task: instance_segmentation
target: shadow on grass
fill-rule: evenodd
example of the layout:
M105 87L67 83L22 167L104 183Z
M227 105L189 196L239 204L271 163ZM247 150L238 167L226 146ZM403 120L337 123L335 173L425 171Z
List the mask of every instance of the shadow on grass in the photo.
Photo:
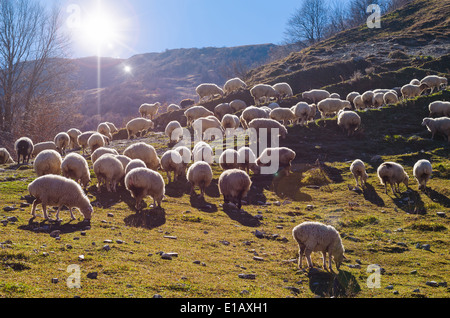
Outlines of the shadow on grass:
M314 268L309 270L308 274L309 280L309 286L311 291L315 294L322 297L353 297L361 291L361 288L358 283L357 280L350 272L346 271L340 270L338 274L329 272L326 272L319 269Z
M427 213L424 203L421 198L420 193L408 187L408 191L401 193L400 197L397 196L393 198L393 202L395 203L397 207L409 214L416 214L423 215Z
M223 210L226 215L231 219L240 223L241 225L249 227L257 227L261 225L260 220L256 218L247 212L243 210L239 210L234 204L224 204L223 206Z
M59 231L59 235L73 233L90 229L90 221L86 220L81 221L77 220L70 220L70 216L67 217L70 221L63 223L65 221L44 220L40 221L36 221L37 218L31 218L27 225L23 225L18 227L18 229L31 232L38 233L45 233L49 234L55 231ZM63 209L60 214L60 218L65 218L64 211ZM77 217L79 212L74 212L75 217Z
M433 202L436 202L447 208L450 208L450 198L432 189L427 187L424 191L424 194L428 196Z
M204 212L213 213L218 211L217 205L207 202L203 196L202 198L199 194L195 194L190 196L190 203L192 207Z
M363 195L365 199L366 200L378 206L379 207L383 207L385 206L385 202L383 200L378 194L375 189L371 184L366 183L364 188Z
M139 228L152 229L162 226L166 223L166 218L165 209L161 208L156 207L156 208L145 209L135 214L127 216L124 220L124 222L127 226Z

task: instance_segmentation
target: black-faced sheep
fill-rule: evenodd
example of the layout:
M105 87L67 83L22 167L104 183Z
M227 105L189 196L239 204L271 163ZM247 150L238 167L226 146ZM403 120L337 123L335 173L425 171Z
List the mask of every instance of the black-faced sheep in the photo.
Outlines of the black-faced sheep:
M28 163L34 149L34 145L30 138L26 137L22 137L17 140L14 147L18 158L16 163L20 164L20 158L22 158L22 163Z

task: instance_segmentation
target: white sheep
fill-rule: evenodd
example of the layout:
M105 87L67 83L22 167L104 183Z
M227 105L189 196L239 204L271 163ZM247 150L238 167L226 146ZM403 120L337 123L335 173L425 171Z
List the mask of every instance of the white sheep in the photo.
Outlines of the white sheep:
M238 158L239 166L239 168L245 171L249 174L251 169L252 173L259 174L261 169L257 166L256 161L257 159L255 154L251 148L247 147L241 147L238 151L239 160Z
M354 92L350 92L346 97L346 100L350 102L351 104L355 106L354 101L355 98L359 95L360 95L359 92L353 91Z
M211 146L208 144L204 142L198 142L194 147L192 151L192 154L194 162L203 161L209 164L213 164L214 160L214 152Z
M423 159L416 162L413 168L413 175L416 179L419 185L419 187L418 185L419 190L424 190L426 189L426 185L429 180L431 177L433 171L431 163L427 160Z
M237 151L233 149L225 149L227 150L223 151L219 158L219 166L224 170L236 169L239 168L239 155Z
M91 154L97 149L105 146L105 140L103 136L99 133L95 133L91 135L88 140L88 146L90 149Z
M115 134L114 133L118 132L118 128L116 127L114 123L108 122L104 122L109 126L111 134Z
M181 106L174 104L170 104L167 108L167 112L169 113L181 110L182 109Z
M101 148L97 148L91 155L91 162L94 164L102 155L106 154L119 155L119 153L115 149L103 147L99 147Z
M353 103L355 107L356 110L364 110L366 108L364 102L362 98L362 95L358 95L353 99Z
M124 150L123 154L131 159L141 159L146 164L147 168L157 171L160 166L160 160L154 147L151 145L141 142L135 144L131 145Z
M266 148L261 154L256 161L257 167L274 167L281 168L283 174L287 177L290 173L291 165L292 161L296 158L296 154L293 150L286 147L279 147L275 148ZM264 172L263 170L260 172Z
M328 91L324 90L316 89L312 89L314 90L307 91L303 93L302 94L302 98L305 99L306 99L317 105L319 102L325 99L330 97L331 94Z
M194 121L200 118L211 116L214 116L214 113L210 111L203 106L193 106L185 111L184 114L187 119L187 126L190 127Z
M142 118L147 118L153 121L153 120L156 116L157 112L158 112L161 105L158 101L157 103L151 104L146 103L141 105L139 109L139 112Z
M394 162L385 162L379 166L377 170L377 174L381 184L385 186L385 192L387 195L387 185L390 184L394 196L396 192L400 193L400 189L399 187L400 183L404 183L408 189L409 178L403 167L399 164Z
M292 123L296 120L296 116L293 111L289 108L275 108L270 112L269 117L270 118L274 120L282 122L283 124L284 125Z
M361 184L361 187L364 187L367 181L368 177L368 175L366 171L365 165L363 161L359 159L358 159L354 161L353 161L350 167L350 171L351 171L356 182L356 186L358 189L359 185L359 180Z
M428 130L432 133L432 140L436 134L436 133L444 135L447 139L448 142L450 142L450 118L448 117L441 117L436 119L430 118L424 118L422 124L422 126L426 126Z
M45 150L38 154L33 164L35 172L38 177L50 174L61 175L61 169L62 157L57 151L53 150Z
M224 133L221 122L214 116L209 116L207 117L203 117L196 120L194 122L192 125L196 138L199 138L199 140L203 140L203 138L206 140L210 140L214 137L221 137Z
M436 116L437 117L450 117L450 102L446 101L436 101L429 104L430 117Z
M212 99L217 95L224 96L224 92L220 87L215 84L211 83L205 83L198 86L197 85L196 92L199 97L199 102L202 102L203 100L208 101L206 100Z
M97 132L93 131L88 131L82 133L78 136L77 141L78 145L82 148L83 154L84 156L86 148L88 148L88 141L91 136Z
M228 135L233 131L239 128L240 124L240 120L238 116L231 114L226 114L222 119L221 124L223 129L226 133Z
M187 178L191 185L191 195L195 195L195 187L200 187L200 198L204 198L205 193L206 189L211 183L213 179L213 173L211 167L207 162L201 161L197 161L189 167L187 174Z
M420 96L425 90L429 88L427 84L423 83L420 85L415 85L409 84L402 86L401 91L401 92L403 99L413 98L416 97Z
M266 138L268 143L272 138L272 133L276 132L276 136L280 136L282 139L286 139L287 134L288 136L288 131L285 126L277 121L272 119L262 118L253 119L248 125L248 128L253 130L253 133L256 133L257 138L259 141L261 137ZM261 134L266 133L266 136Z
M420 80L416 79L412 79L409 84L413 85L420 86L421 82L420 84Z
M125 174L127 174L134 169L139 168L147 168L145 162L140 159L132 159L127 165L125 169Z
M110 139L112 139L112 136L110 126L106 123L100 123L97 128L97 132L109 138Z
M248 106L243 112L240 117L240 121L244 129L248 129L248 123L254 119L269 118L269 113L263 109L253 106Z
M315 117L317 112L317 107L315 104L309 105L305 102L300 102L291 108L297 120L297 124L304 125L305 125L310 121L314 120Z
M91 181L89 168L88 163L84 157L76 153L71 153L65 157L61 164L61 171L63 176L67 178L75 180L78 184L79 182L82 187L87 188Z
M396 104L400 101L399 100L398 96L395 91L390 91L385 93L384 92L383 98L385 106L386 105L392 104Z
M29 160L34 149L34 145L31 139L27 137L22 137L15 141L15 143L14 148L16 152L18 158L16 163L20 164L20 159L22 156L22 163L27 163L28 165Z
M176 148L175 147L175 151L179 152L182 157L183 161L186 165L190 163L192 159L192 151L188 148L185 146L180 146Z
M38 178L28 185L28 191L35 199L33 203L31 213L33 217L36 217L36 208L38 204L42 204L43 211L45 219L49 219L47 212L47 206L59 206L55 217L59 222L59 214L62 207L66 206L69 210L72 220L76 220L71 210L74 208L78 208L83 215L85 220L89 221L92 217L93 209L91 204L80 185L74 181L61 176L53 175L47 175Z
M13 163L14 163L14 161L11 156L7 149L5 148L0 148L0 165L4 164Z
M274 85L273 84L273 88L279 95L279 100L286 98L291 97L294 95L291 87L288 83L282 82L284 83L278 83Z
M252 184L251 179L245 171L237 169L231 169L223 172L219 178L218 184L220 193L223 195L225 204L230 202L235 203L238 209L240 210L242 205L242 199L247 196Z
M229 103L221 103L214 108L214 113L216 117L220 120L222 120L223 116L224 116L227 114L231 114L233 113L233 109L231 107Z
M141 136L143 136L147 133L152 129L154 128L154 123L152 120L144 118L136 118L131 120L126 124L126 128L128 133L128 139L131 139L137 135L137 133L141 133Z
M366 91L361 95L362 101L363 103L365 108L371 108L373 106L373 102L374 92L372 91Z
M333 258L338 271L344 259L344 253L345 251L339 232L332 226L317 222L304 222L294 227L292 233L293 237L297 242L299 246L299 251L298 268L302 269L302 259L305 255L309 268L313 268L313 263L311 259L311 252L322 252L323 260L323 268L327 270L327 252L328 254L328 267L331 272Z
M57 151L57 147L54 141L49 141L47 142L43 142L35 144L34 147L32 154L32 157L35 157L40 153L45 150L53 150Z
M447 83L447 79L446 78L435 75L429 75L422 79L420 83L428 86L427 89L431 89L431 93L433 93L435 89L438 91L440 90L441 86L445 85L446 87Z
M125 172L122 164L114 155L108 154L104 154L95 162L93 166L94 172L97 178L97 188L100 193L102 184L105 184L108 192L117 192L116 186L121 180L124 176Z
M272 110L275 109L280 108L280 105L277 103L275 102L273 102L268 105L263 107L266 107Z
M317 108L320 112L322 118L326 118L329 115L333 115L337 114L340 110L349 109L351 109L351 103L345 100L328 98L323 100L318 103Z
M272 86L265 84L258 84L253 87L250 91L251 96L254 98L255 105L261 105L261 103L267 103L269 102L271 98L279 98L279 94Z
M352 135L360 128L361 124L361 118L356 112L352 111L345 111L341 110L338 114L338 118L337 122L338 126L342 128L343 130L347 132L348 136Z
M70 144L70 137L67 133L63 132L61 132L56 135L54 139L54 142L57 148L57 151L63 156L65 153L66 148L68 148Z
M374 94L372 100L372 105L373 107L378 108L384 105L384 98L385 92L383 91L379 91L381 92L374 92Z
M178 121L172 121L167 124L167 125L165 129L165 134L169 139L169 145L178 143L183 136L183 129L181 125Z
M173 171L174 177L173 181L176 182L178 178L186 175L187 164L183 162L183 159L179 152L172 150L167 150L161 158L161 169L167 173L168 182L171 183L171 175Z
M239 78L236 77L229 80L225 83L223 89L224 93L228 95L229 94L241 90L239 89L244 89L247 87L246 83Z
M67 131L67 133L70 138L70 146L69 144L70 149L75 149L79 147L78 140L78 135L79 137L82 133L79 129L73 128L72 128Z
M146 196L152 196L154 203L154 207L161 208L161 203L165 196L165 183L163 177L157 172L153 170L146 168L135 168L128 173L125 177L125 184L126 188L136 200L136 210L141 211L141 203Z
M243 110L247 107L247 104L243 101L239 99L237 99L230 102L230 106L235 114L237 112Z

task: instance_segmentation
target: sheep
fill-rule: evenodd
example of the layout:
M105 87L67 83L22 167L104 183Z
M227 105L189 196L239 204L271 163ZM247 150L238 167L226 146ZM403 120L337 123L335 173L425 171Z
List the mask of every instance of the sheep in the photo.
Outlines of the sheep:
M184 146L180 146L176 148L175 147L175 151L177 151L182 157L183 162L187 165L188 164L191 162L192 157L192 153L190 149Z
M128 157L124 155L117 154L113 156L115 156L115 158L117 158L122 164L124 169L125 169L127 165L131 162L131 158Z
M254 98L255 105L261 105L261 101L263 98L263 103L269 102L271 98L279 98L280 94L271 86L266 84L258 84L253 87L250 91L251 96Z
M261 154L256 161L257 166L262 167L266 167L281 168L284 175L288 176L290 173L291 165L292 161L296 158L296 153L292 150L286 147L279 147L277 148L266 148ZM271 169L267 171L273 171L274 174L276 171ZM260 171L264 174L264 169Z
M91 155L91 160L93 164L103 155L106 154L119 155L119 153L114 149L103 147L99 147L101 148L97 148Z
M169 113L177 111L183 109L178 105L174 104L170 104L167 108L167 112Z
M297 122L301 125L306 125L307 122L314 120L317 111L317 107L315 104L309 105L305 102L300 102L291 108L297 120Z
M203 117L214 116L214 113L202 106L193 106L185 111L184 114L187 119L187 125L188 127L192 126L192 123L196 120Z
M420 96L425 90L429 88L427 84L423 83L420 85L413 85L409 84L402 86L401 91L401 92L403 99L412 98Z
M190 195L196 195L195 191L195 187L200 187L200 198L204 198L205 193L206 189L211 183L213 179L213 173L211 167L207 162L201 161L197 161L188 168L187 174L187 178L191 185L191 190Z
M239 168L239 155L237 151L233 149L225 149L227 150L223 151L219 158L219 166L224 170L236 169Z
M57 151L53 150L44 150L37 156L33 164L35 172L38 177L50 174L60 175L61 171L62 157Z
M142 142L140 142L135 144L131 145L124 150L123 154L131 159L141 159L145 163L147 168L157 171L160 166L160 160L158 156L154 147Z
M228 136L232 130L233 131L239 128L240 124L240 120L238 116L230 114L226 114L222 119L221 124L221 126Z
M187 164L183 162L183 159L179 152L174 150L170 150L165 152L161 158L161 169L167 173L168 182L171 183L171 173L174 172L174 177L173 181L176 182L178 178L184 176L186 173Z
M435 75L430 75L428 76L427 76L421 80L420 84L425 84L427 87L427 89L431 89L431 94L433 93L435 89L438 91L439 91L442 85L445 85L446 87L447 80L446 78Z
M198 142L194 147L192 151L192 154L194 162L203 161L209 164L213 164L214 160L214 152L211 146L204 142Z
M97 132L103 135L108 137L108 138L112 139L112 136L110 126L106 123L100 123L97 128Z
M137 133L141 133L141 136L143 136L147 133L152 129L154 128L154 123L152 120L144 118L136 118L131 120L126 124L126 128L128 133L128 139L130 139L134 138L137 134Z
M27 163L28 164L32 153L34 149L34 145L31 139L27 137L22 137L15 141L15 143L14 148L18 157L17 163L20 165L20 159L22 156L22 162L23 164Z
M220 120L222 120L223 116L224 116L227 114L232 114L233 112L233 110L229 104L230 103L221 103L214 108L214 113L216 117Z
M65 157L61 164L61 171L63 176L67 178L75 180L78 184L79 182L82 187L87 188L91 181L89 168L88 163L84 157L76 153L71 153Z
M362 95L360 95L356 96L353 100L353 103L356 110L361 110L365 109L365 105L363 100L362 99Z
M93 208L88 198L79 184L74 181L61 176L53 175L47 175L38 178L28 185L28 191L35 199L33 203L31 213L34 219L36 216L36 208L38 204L42 204L43 211L45 219L49 219L47 212L47 206L59 206L56 215L56 219L60 222L59 214L62 207L66 206L69 210L72 220L76 220L71 209L76 208L83 214L85 221L90 221L93 213Z
M89 131L81 133L78 137L77 140L78 145L82 148L83 155L85 155L85 151L87 147L88 149L88 141L91 136L97 132L94 131Z
M419 190L424 190L426 189L426 185L428 181L431 177L433 171L431 163L427 160L420 160L415 163L415 164L413 168L413 175L416 179L419 185L419 187L418 185Z
M180 106L182 109L193 106L194 104L195 106L195 100L191 99L185 99L180 102Z
M374 92L374 94L372 100L372 106L376 108L378 108L384 105L384 98L385 92L381 91L382 92Z
M436 101L429 104L430 117L436 116L439 117L450 117L450 102L444 101Z
M245 109L247 106L247 105L244 101L237 99L232 101L231 100L230 104L229 104L232 109L234 113Z
M399 102L398 95L394 92L396 91L391 91L384 93L383 97L384 103L385 104L387 105L392 104L397 104Z
M339 127L340 127L345 131L347 132L348 136L350 136L354 134L356 130L360 129L361 123L361 118L356 112L352 111L345 111L341 110L338 114L338 119L337 123Z
M349 101L337 99L327 98L318 103L317 108L320 112L321 113L321 117L324 118L328 115L332 115L336 114L341 110L347 109L351 109L351 105Z
M101 185L105 184L108 192L117 192L116 187L117 185L123 177L125 173L122 163L113 155L109 154L105 154L99 158L93 165L94 172L97 177L98 182L97 184L97 188L100 193L101 189Z
M110 133L113 134L117 132L118 132L118 128L113 124L115 123L108 122L104 122L109 126L110 130Z
M403 167L399 164L394 162L385 162L379 166L377 170L377 174L381 184L385 186L385 192L387 195L387 184L390 184L394 196L396 192L400 193L399 184L403 182L408 189L409 178Z
M339 232L332 226L317 222L304 222L294 227L292 233L293 237L297 242L299 246L299 251L298 268L302 269L302 261L303 255L305 255L309 268L313 268L313 264L311 258L311 252L322 252L323 260L323 268L327 270L327 252L328 254L328 267L331 272L333 258L338 271L345 257L344 254L345 250Z
M275 91L279 94L279 100L289 97L291 97L294 95L291 87L288 83L284 83L278 83L272 86Z
M167 124L167 125L165 129L165 134L169 139L169 145L178 143L183 136L183 129L181 125L178 121L172 121Z
M239 78L236 77L229 80L224 84L223 90L226 95L230 94L241 89L245 89L247 87L246 83Z
M421 82L420 84L420 80L416 79L412 79L409 84L413 85L420 86Z
M75 128L72 128L67 131L67 133L70 138L70 143L69 145L70 149L75 149L79 147L78 140L78 135L79 137L82 133L81 131Z
M69 147L70 143L70 137L67 133L63 132L61 132L56 135L54 139L54 142L57 148L57 151L63 156L65 153L66 148Z
M139 112L142 118L147 119L147 118L153 121L154 117L155 118L158 111L161 106L162 105L158 102L151 104L146 103L141 105L139 109Z
M257 139L259 140L264 132L266 132L265 138L266 138L267 142L271 141L273 132L277 132L277 136L281 136L282 139L286 139L288 131L284 125L275 120L262 118L263 119L254 119L248 124L248 128L254 130L253 132L256 133ZM266 131L263 130L266 129Z
M136 204L135 206L137 211L141 211L141 203L146 196L150 196L153 198L154 204L153 206L161 209L161 203L165 196L165 183L163 178L160 173L150 169L146 168L135 168L128 173L125 177L125 185L127 190L131 193L132 197L136 199Z
M231 169L225 171L220 175L218 183L220 193L223 195L225 204L228 204L230 201L236 204L238 209L241 210L242 202L242 198L245 198L251 187L252 183L250 178L246 172L238 169Z
M422 126L426 126L428 130L432 133L432 135L431 139L434 139L434 137L436 133L443 134L447 139L449 143L450 141L450 118L448 117L441 117L436 119L430 118L424 118L422 124Z
M330 96L330 98L334 98L341 99L341 98L340 94L336 93L331 93Z
M54 141L49 141L47 142L43 142L35 144L33 149L32 156L33 157L35 157L40 153L45 150L53 150L57 151L57 147Z
M249 123L254 119L258 119L267 118L269 117L269 113L264 110L254 106L248 106L243 112L240 117L240 121L244 129L248 129L248 123Z
M241 147L238 151L239 164L239 168L245 171L246 171L248 175L252 169L253 173L259 173L260 171L259 167L257 166L256 161L257 159L255 154L251 148L247 147Z
M215 137L219 137L223 136L224 131L223 130L221 122L214 116L210 116L204 117L195 120L192 126L194 130L195 137L202 141L204 137L206 140L211 140L213 136Z
M276 108L271 111L269 115L269 118L279 121L280 121L285 125L291 123L295 120L296 120L296 117L294 113L291 109L287 108Z
M374 92L372 91L366 91L361 95L362 101L364 105L364 108L371 108L373 106L373 102Z
M140 159L133 159L132 158L125 168L125 175L129 173L132 170L138 168L147 168L145 162Z
M212 99L217 95L224 96L224 92L220 87L215 84L211 83L205 83L200 85L196 87L196 92L199 97L199 103L203 101L204 99L207 100Z
M355 98L359 95L360 95L359 92L353 91L354 92L350 92L346 97L346 100L350 102L351 104L355 106L354 101Z
M0 148L0 165L4 164L13 163L14 163L14 161L11 156L7 149L5 148Z
M351 171L355 179L357 189L359 186L359 180L361 183L361 187L364 187L367 181L368 177L368 175L366 171L365 165L363 161L359 159L358 159L354 161L353 161L350 167L350 171Z
M326 90L312 89L314 90L307 91L303 93L302 94L302 98L305 99L306 99L317 105L319 102L325 99L330 97L331 94L327 91Z
M97 149L105 146L105 141L103 137L100 133L95 133L91 135L88 140L88 146L90 149L91 154L97 150Z
M268 105L264 107L266 107L270 109L271 110L273 110L281 107L280 106L278 103L274 102L273 102Z

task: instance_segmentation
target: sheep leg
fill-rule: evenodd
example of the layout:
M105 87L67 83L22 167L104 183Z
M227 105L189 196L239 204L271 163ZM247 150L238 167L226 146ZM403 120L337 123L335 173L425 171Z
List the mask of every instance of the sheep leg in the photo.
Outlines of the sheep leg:
M326 251L322 251L323 265L324 270L327 270L327 253Z
M61 221L61 219L59 217L60 212L61 208L61 206L59 206L57 211L56 214L56 221Z
M49 218L47 211L47 206L44 204L42 204L44 219L48 220Z
M38 204L42 203L42 201L38 199L35 199L33 203L32 208L31 214L34 219L36 216L36 215L35 211Z
M302 259L304 255L305 251L305 247L304 246L300 246L299 248L299 252L298 267L300 270L302 267Z
M168 184L169 183L171 183L171 175L170 171L167 171Z
M311 256L312 250L311 250L307 248L305 251L305 255L308 263L309 268L313 268L313 264L311 258Z
M69 208L70 215L72 220L75 220L76 218L73 213L73 208Z

